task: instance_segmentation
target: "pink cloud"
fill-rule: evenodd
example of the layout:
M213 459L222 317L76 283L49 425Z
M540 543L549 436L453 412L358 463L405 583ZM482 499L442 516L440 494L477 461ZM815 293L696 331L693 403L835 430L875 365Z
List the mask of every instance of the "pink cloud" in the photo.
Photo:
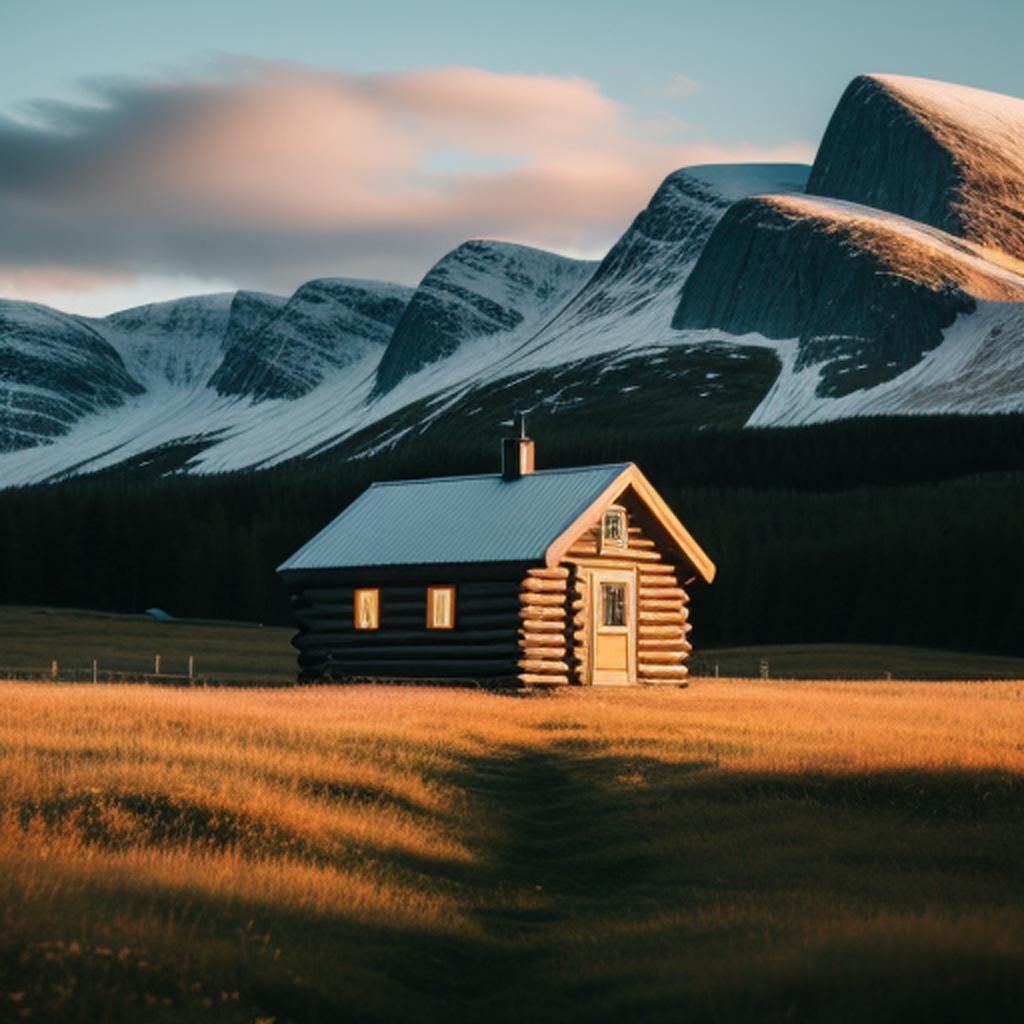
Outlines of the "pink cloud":
M82 274L169 274L215 277L266 287L289 288L305 275L341 273L414 281L447 249L470 236L490 235L542 246L599 253L611 244L668 172L686 164L746 160L809 160L814 148L801 140L772 149L690 140L677 122L640 120L591 81L571 76L499 74L465 66L392 74L354 75L275 64L236 62L229 74L207 79L106 85L101 93L102 107L50 107L52 130L0 123L0 214L8 227L0 241L0 271L56 266Z

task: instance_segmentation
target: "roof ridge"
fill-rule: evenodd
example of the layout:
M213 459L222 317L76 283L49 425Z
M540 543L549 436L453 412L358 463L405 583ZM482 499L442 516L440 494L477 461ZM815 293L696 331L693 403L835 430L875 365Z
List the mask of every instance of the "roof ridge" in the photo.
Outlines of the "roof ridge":
M374 482L370 487L399 486L421 484L434 484L444 482L481 479L501 479L501 472L476 474L460 474L443 476L407 479L378 481ZM528 476L551 475L608 469L615 469L622 470L634 464L630 462L613 462L592 465L569 467L554 467L535 471Z

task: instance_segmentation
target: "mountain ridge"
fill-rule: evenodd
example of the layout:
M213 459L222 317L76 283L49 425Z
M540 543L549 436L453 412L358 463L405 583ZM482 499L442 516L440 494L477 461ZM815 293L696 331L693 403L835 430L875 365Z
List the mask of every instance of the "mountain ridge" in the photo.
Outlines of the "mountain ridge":
M1024 101L958 86L890 75L866 75L851 81L835 108L813 166L786 164L697 165L668 174L601 262L582 261L511 243L476 238L457 247L432 266L417 288L343 278L314 278L286 297L250 291L184 298L92 320L11 301L0 304L0 487L128 466L197 474L263 467L336 449L363 457L397 446L445 418L493 430L514 405L551 416L642 414L702 428L806 423L837 417L1024 410Z

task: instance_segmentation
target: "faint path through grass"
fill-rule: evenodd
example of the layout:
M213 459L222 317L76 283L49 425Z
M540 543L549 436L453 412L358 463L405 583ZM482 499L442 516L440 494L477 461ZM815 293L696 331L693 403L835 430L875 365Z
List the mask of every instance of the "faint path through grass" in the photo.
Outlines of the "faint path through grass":
M304 1024L340 1021L469 1024L780 1022L1006 1021L1024 1001L1024 914L1018 882L1024 869L1024 697L1017 684L751 683L722 680L681 691L573 692L531 701L463 691L363 687L245 691L8 685L0 708L0 1021L12 1007L58 1024L110 1020Z

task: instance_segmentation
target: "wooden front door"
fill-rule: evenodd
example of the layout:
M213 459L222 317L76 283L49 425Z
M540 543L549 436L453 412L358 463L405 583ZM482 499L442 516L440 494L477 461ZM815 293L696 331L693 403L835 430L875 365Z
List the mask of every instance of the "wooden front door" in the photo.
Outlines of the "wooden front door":
M593 650L591 683L629 684L636 681L636 605L635 576L632 571L605 571L594 571L592 578L592 610Z

